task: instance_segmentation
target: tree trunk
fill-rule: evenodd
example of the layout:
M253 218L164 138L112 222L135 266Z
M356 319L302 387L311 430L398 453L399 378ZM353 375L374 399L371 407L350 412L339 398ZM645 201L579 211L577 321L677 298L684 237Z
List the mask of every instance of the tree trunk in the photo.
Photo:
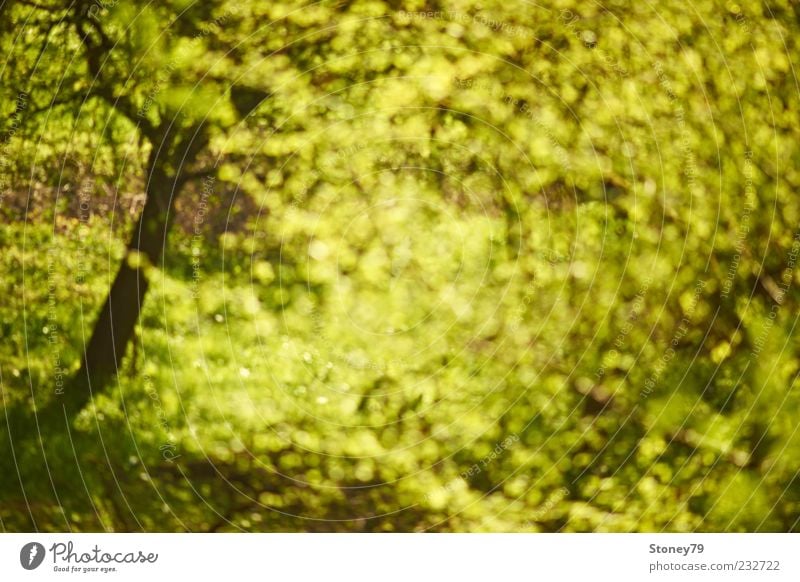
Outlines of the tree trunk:
M120 368L128 345L132 339L149 285L147 274L147 266L157 266L162 260L176 193L171 191L176 181L170 179L158 160L153 159L146 192L146 201L128 244L128 251L120 266L94 327L91 338L85 348L82 364L74 379L73 385L65 393L61 402L67 409L68 416L72 416L87 404L92 394L103 390Z

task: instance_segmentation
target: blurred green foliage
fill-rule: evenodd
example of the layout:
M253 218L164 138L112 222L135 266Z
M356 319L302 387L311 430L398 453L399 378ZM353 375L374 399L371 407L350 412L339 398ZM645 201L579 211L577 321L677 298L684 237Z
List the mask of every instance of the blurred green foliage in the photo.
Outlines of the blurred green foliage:
M118 0L92 15L115 45L100 67L137 111L121 112L112 100L92 97L91 66L69 21L51 26L40 10L20 1L4 9L0 46L16 65L3 68L2 108L17 129L3 136L3 227L0 231L0 377L5 415L41 407L56 398L62 380L77 369L82 347L125 248L151 147L133 120L208 123L214 135L206 155L215 170L209 194L196 179L181 196L163 264L148 267L152 288L119 379L73 421L72 441L49 438L48 428L29 421L3 445L0 523L5 530L290 531L797 531L800 512L797 334L800 228L797 56L800 7L788 0L738 5L713 1L638 3L460 1L163 3L156 6Z

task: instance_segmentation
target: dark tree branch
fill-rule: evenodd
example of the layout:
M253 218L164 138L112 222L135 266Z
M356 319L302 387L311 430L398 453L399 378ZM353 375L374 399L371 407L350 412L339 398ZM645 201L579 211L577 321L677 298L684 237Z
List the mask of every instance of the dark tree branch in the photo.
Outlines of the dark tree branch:
M89 96L98 96L140 129L153 145L156 141L158 132L156 127L145 117L138 115L138 109L128 95L115 95L112 89L104 81L102 74L102 68L109 60L114 45L110 38L106 35L99 23L90 18L82 18L77 14L74 23L79 35L86 49L86 60L89 71L92 77L92 86L89 91ZM95 41L85 27L87 20L99 37L100 41Z

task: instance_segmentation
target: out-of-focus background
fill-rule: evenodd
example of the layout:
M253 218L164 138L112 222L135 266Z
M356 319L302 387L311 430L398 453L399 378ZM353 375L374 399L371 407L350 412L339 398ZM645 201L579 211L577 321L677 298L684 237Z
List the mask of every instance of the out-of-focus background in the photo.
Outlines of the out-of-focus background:
M800 5L795 1L516 1L192 2L9 0L0 5L0 386L0 529L7 531L797 531L800 508L798 291L800 246L798 52Z

